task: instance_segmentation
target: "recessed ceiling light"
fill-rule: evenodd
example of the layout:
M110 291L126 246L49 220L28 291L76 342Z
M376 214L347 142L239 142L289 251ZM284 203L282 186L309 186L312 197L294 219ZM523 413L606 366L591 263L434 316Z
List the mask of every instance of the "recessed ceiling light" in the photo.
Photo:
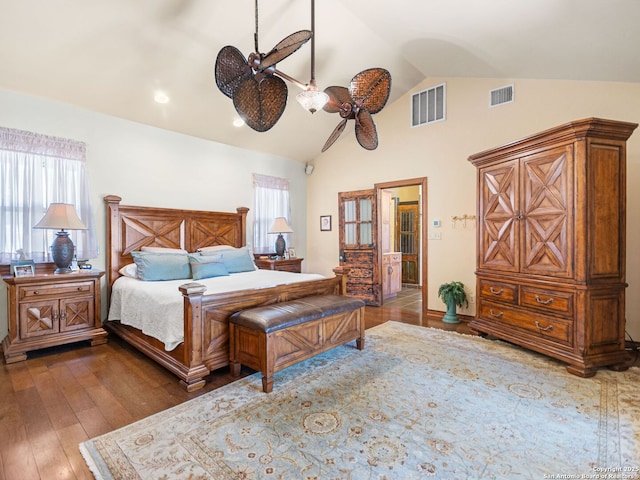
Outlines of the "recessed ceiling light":
M233 121L233 125L236 127L241 127L246 124L242 118L237 118Z
M164 104L169 103L170 99L166 93L162 92L156 92L154 96L155 103L156 102L160 104Z

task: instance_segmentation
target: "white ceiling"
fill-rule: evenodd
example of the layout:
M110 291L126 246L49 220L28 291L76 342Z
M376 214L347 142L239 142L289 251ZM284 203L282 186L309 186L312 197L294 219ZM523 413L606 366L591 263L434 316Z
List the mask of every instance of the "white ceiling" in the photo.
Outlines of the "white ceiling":
M288 83L290 99L283 116L273 128L264 134L231 125L236 115L231 101L216 88L212 69L218 52L224 45L236 45L246 56L253 51L255 22L254 0L0 0L0 88L77 105L91 110L203 138L306 162L316 157L339 118L321 111L312 116L299 107L293 97L300 89ZM347 86L353 75L369 67L384 67L392 73L392 102L428 77L483 77L640 82L640 0L318 0L316 6L316 78L321 89L333 84ZM289 34L310 27L310 0L262 0L259 4L259 48L264 53ZM306 84L310 76L310 42L279 64L276 68ZM168 93L171 102L161 106L152 100L156 89ZM353 135L342 135L353 142Z

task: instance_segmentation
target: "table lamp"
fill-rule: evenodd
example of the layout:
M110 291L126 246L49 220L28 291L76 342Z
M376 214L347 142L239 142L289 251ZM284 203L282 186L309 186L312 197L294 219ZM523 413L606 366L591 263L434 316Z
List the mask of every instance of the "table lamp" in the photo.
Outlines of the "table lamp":
M277 217L268 233L273 234L278 234L275 245L276 254L280 257L284 257L284 253L286 248L286 244L284 239L281 233L292 233L293 231L287 221L284 217Z
M70 266L74 257L75 246L65 230L86 230L87 228L77 215L74 205L61 203L51 203L48 208L44 216L33 228L44 229L59 229L51 246L51 251L53 260L57 268L54 273L58 274L72 272Z

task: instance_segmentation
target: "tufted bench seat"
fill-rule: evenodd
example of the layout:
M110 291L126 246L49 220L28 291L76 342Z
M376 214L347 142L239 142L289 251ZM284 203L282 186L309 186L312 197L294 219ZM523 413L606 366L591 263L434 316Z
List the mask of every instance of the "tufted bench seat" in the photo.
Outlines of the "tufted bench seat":
M232 315L229 320L230 342L230 359L232 375L239 376L241 364L261 372L263 391L267 393L272 391L274 373L282 369L355 339L358 350L364 349L364 301L355 298L337 295L320 295L243 310Z

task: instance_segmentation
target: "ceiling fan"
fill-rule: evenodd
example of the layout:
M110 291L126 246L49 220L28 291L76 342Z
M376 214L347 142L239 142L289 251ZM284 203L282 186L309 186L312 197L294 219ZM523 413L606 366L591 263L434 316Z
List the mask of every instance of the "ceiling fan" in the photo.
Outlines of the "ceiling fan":
M388 100L391 84L390 72L382 68L374 68L362 71L353 78L349 88L335 86L329 87L323 92L317 89L315 77L315 0L311 0L311 30L301 30L286 37L267 53L260 53L258 42L258 0L255 0L255 28L254 41L255 51L247 58L234 46L224 46L217 55L214 71L217 86L225 95L233 100L235 109L248 126L257 132L265 132L275 125L285 110L288 94L288 89L283 79L292 82L304 90L296 97L303 107L312 113L322 108L329 113L339 113L343 119L335 129L323 147L323 153L337 140L350 118L356 121L355 131L357 140L362 147L369 150L377 149L378 141L377 130L371 115L380 111ZM276 64L295 52L311 39L311 76L309 84L304 84L276 69Z
M312 37L312 32L308 30L301 30L286 37L275 46L272 50L265 54L260 52L258 44L258 0L255 0L255 16L256 26L254 38L255 52L251 53L247 60L235 46L226 46L221 49L216 59L214 72L217 86L224 94L233 100L235 109L249 127L259 132L267 131L274 126L282 114L286 105L288 93L287 86L280 76L290 78L276 69L276 63L280 62L296 51Z
M388 100L391 86L391 74L384 68L371 68L363 71L355 75L351 81L349 88L338 86L328 86L325 90L329 97L329 101L322 108L329 113L339 113L342 118L322 148L322 153L331 147L344 130L348 120L355 119L355 133L358 143L367 150L373 150L377 148L378 142L377 130L372 115L382 110Z

